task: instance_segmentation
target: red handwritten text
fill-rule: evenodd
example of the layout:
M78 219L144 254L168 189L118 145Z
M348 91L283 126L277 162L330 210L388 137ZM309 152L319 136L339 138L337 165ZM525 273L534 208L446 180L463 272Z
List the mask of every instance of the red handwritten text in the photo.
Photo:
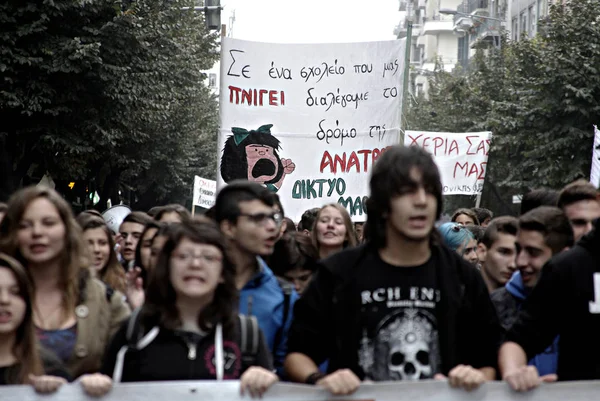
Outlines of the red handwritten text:
M482 154L488 156L490 145L490 139L483 139L478 135L470 135L466 136L467 145L463 142L461 147L459 144L459 140L449 137L431 136L424 134L420 134L416 136L409 135L410 142L409 146L415 145L419 146L433 154L435 156L449 156L453 155L457 156L461 154L471 155Z
M285 95L284 91L260 89L244 89L230 85L229 87L230 95L230 103L239 104L246 104L250 106L285 106Z
M353 151L348 154L345 152L340 155L336 154L333 156L327 151L324 152L320 164L320 172L323 173L325 169L329 168L328 172L335 174L337 173L339 168L340 173L346 173L353 171L358 173L363 172L368 172L368 168L373 165L379 156L387 149L387 147L380 149L365 149L357 151Z
M487 140L479 139L478 134L473 136L467 136L466 139L469 143L469 147L467 151L467 155L483 154L487 156L489 152L490 142L491 142L488 138Z
M475 163L470 163L466 160L464 163L456 162L454 167L453 176L455 179L457 176L466 178L473 177L479 180L484 180L485 176L487 162Z

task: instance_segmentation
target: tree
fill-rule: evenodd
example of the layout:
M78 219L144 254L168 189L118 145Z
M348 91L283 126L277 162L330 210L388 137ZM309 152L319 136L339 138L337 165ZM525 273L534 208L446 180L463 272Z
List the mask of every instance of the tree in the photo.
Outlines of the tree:
M521 155L506 172L505 184L527 188L544 187L559 188L579 177L589 176L591 151L593 140L593 126L600 110L600 78L597 68L600 63L600 27L596 18L600 13L600 3L592 0L572 0L566 5L554 5L549 18L543 25L544 34L530 40L522 40L511 45L511 56L507 69L511 78L508 82L509 97L498 105L491 118L497 122L496 133L502 139L498 143L498 151L506 153L517 152Z
M107 170L113 175L104 178L101 205L122 182L140 196L134 206L142 208L169 201L183 202L186 197L190 197L194 173L198 174L202 168L206 168L216 150L217 118L216 101L204 83L205 75L201 71L210 68L217 59L215 35L207 32L204 27L203 15L190 10L182 10L189 2L173 1L159 8L155 1L138 1L117 21L105 29L107 74L116 74L119 79L110 79L107 91L111 104L118 106L105 109L112 126L119 127L124 121L128 124L115 132L120 141L109 150L112 157ZM110 46L116 39L127 45ZM216 170L216 160L211 167Z
M600 23L596 20L600 12L600 2L592 0L572 0L567 3L553 6L549 17L541 23L540 34L533 38L523 38L516 42L509 42L505 36L501 51L478 52L467 71L443 72L438 68L430 80L432 90L428 99L418 99L419 105L411 108L407 117L410 129L437 131L463 132L489 130L493 132L493 137L483 198L495 198L497 207L507 211L511 208L507 197L543 186L558 189L577 178L589 176L593 138L593 125L600 114L600 76L596 67L600 64Z
M3 33L0 37L0 71L2 75L0 94L0 117L3 122L0 133L0 197L5 198L20 185L28 184L35 175L44 174L52 161L56 159L64 160L65 174L81 175L83 170L80 156L94 150L87 142L81 128L88 122L93 122L93 108L88 107L93 96L88 83L89 73L101 63L99 42L95 33L116 14L111 2L99 0L85 4L69 0L58 0L53 2L11 1L0 3L0 24Z
M0 21L5 34L0 37L0 50L4 56L0 64L4 79L0 93L0 117L9 123L0 128L1 158L0 194L5 197L21 185L36 183L46 171L54 178L58 189L66 189L68 181L77 181L72 192L87 198L90 191L97 189L101 196L98 207L103 210L108 199L119 202L119 190L130 190L141 205L172 201L184 202L190 194L194 173L208 173L216 149L217 103L204 82L206 77L201 71L210 68L218 58L216 36L205 29L203 15L190 9L195 3L190 0L118 2L100 0L60 1L50 2L10 2L0 5Z

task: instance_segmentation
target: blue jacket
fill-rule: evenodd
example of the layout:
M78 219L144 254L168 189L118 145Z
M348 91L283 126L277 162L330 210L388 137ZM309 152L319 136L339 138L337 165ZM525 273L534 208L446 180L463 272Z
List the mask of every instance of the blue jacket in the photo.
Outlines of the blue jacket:
M274 366L278 374L282 377L284 360L287 354L287 346L288 332L292 321L294 304L299 295L294 291L291 292L287 321L283 323L284 305L284 293L277 279L271 270L261 258L257 258L259 265L259 270L244 287L240 293L240 313L255 316L264 335L268 346L273 355ZM279 335L280 341L276 344L277 333L281 331Z
M544 375L557 373L558 361L558 345L559 337L557 336L554 340L551 346L547 348L544 352L535 356L529 361L529 365L534 366L538 369L540 376ZM520 272L517 271L512 277L506 285L506 290L516 299L519 311L525 299L529 296L531 289L526 288L523 284Z

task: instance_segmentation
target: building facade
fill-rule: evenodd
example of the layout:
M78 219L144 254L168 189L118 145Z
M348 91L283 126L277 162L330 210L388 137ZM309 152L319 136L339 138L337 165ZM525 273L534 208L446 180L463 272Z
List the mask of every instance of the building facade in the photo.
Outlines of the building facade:
M437 62L441 63L447 71L452 71L456 66L458 59L458 37L454 33L454 24L452 16L441 14L440 11L446 8L455 9L463 0L400 0L400 11L406 11L406 18L395 28L395 33L398 38L405 38L407 34L409 21L413 23L411 45L411 83L410 92L415 95L428 93L428 78L434 70Z
M548 15L550 3L552 2L548 0L510 0L510 16L511 20L510 23L511 39L516 41L523 37L533 37L538 33L539 27L539 22Z

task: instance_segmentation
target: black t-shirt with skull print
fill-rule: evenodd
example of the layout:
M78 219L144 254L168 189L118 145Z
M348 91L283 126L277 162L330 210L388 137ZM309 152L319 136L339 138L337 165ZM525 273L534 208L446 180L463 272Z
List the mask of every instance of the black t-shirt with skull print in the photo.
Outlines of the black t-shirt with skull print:
M411 267L393 266L383 261L377 252L371 252L357 267L357 295L360 299L360 325L359 364L365 374L365 379L377 381L430 379L441 371L441 367L436 310L436 306L440 299L440 292L436 277L435 267L431 259L423 265Z

